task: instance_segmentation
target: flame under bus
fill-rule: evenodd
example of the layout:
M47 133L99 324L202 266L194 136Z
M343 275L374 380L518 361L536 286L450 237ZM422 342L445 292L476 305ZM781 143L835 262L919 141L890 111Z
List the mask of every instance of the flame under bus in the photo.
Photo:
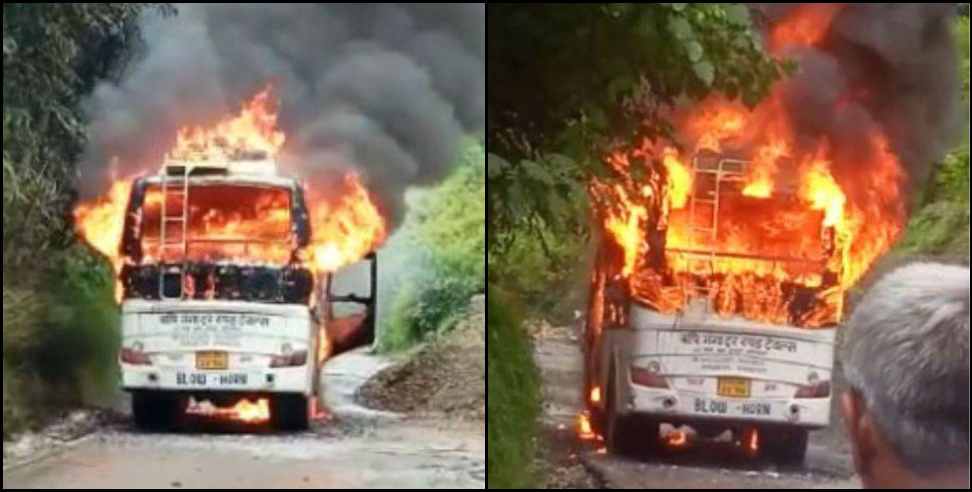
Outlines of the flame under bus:
M827 225L825 213L808 206L794 189L781 182L772 196L752 196L747 188L748 162L709 153L698 156L693 163L688 201L674 211L662 206L648 211L646 232L630 275L623 274L626 250L607 234L599 252L594 273L588 323L586 399L594 426L617 453L645 447L680 448L688 446L687 434L698 439L714 438L731 429L737 442L750 453L763 448L785 462L801 461L806 449L807 431L830 425L830 386L836 329L843 312L839 243L835 230ZM670 189L663 173L644 194L667 202Z
M364 270L358 268L351 282L368 287L351 295L333 293L341 285L341 274L317 273L308 266L304 253L311 243L311 231L301 185L295 180L276 176L272 162L254 162L168 164L161 175L137 180L132 187L121 250L125 261L120 273L122 288L123 349L120 358L124 388L133 394L133 408L137 424L150 428L168 428L188 417L252 424L272 423L285 431L307 428L318 398L320 366L330 355L374 342L375 258L371 255Z

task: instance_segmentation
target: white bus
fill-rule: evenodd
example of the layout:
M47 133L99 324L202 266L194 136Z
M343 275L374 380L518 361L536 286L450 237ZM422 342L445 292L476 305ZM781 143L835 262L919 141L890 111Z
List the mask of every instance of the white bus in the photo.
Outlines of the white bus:
M122 306L122 346L119 358L124 390L130 393L136 426L154 430L170 430L191 416L216 417L252 424L270 424L282 430L306 430L320 394L320 365L329 356L356 347L371 345L375 338L375 292L376 258L374 254L353 268L352 282L340 282L331 276L317 278L298 258L311 239L308 213L299 181L277 176L272 161L167 163L160 175L136 180L131 192L122 247L125 264L119 277L124 291Z
M660 227L655 237L646 238L658 254L642 261L630 280L618 275L618 253L612 253L613 243L604 240L597 260L587 325L584 397L593 428L602 436L611 452L645 454L688 447L694 443L727 438L748 453L762 452L785 464L801 464L806 454L809 431L829 426L834 347L841 307L830 311L829 300L842 307L842 292L830 274L826 251L818 258L760 256L759 252L730 252L715 248L703 251L680 250L666 245L666 230ZM810 287L796 283L777 286L786 299L782 322L754 321L741 314L728 316L712 306L720 291L719 280L727 281L717 273L719 261L742 260L758 266L772 265L766 271L798 270L818 273L821 284ZM741 196L739 186L746 174L746 162L719 159L695 162L693 200L699 200L685 208L693 228L716 237L720 221L734 203L751 213L761 207L760 219L748 217L732 225L737 228L773 221L786 210L780 201L760 201ZM817 233L825 251L830 234L821 218L809 214L803 229ZM672 275L671 262L695 262L689 274ZM667 292L681 302L676 310L659 309ZM812 327L799 325L809 312L820 313L827 321L814 320ZM657 283L648 285L647 294L637 292L647 277ZM780 233L797 239L801 230ZM726 301L744 303L753 300L737 297ZM702 196L709 208L700 213Z

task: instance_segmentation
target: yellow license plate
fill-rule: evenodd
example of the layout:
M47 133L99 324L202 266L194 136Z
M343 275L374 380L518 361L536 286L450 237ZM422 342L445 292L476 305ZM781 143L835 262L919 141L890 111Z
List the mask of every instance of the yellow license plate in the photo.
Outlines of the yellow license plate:
M718 384L717 391L720 396L736 398L748 398L750 394L751 385L749 380L737 378L718 378Z
M228 353L224 352L198 352L196 355L196 367L200 370L224 370L228 369Z

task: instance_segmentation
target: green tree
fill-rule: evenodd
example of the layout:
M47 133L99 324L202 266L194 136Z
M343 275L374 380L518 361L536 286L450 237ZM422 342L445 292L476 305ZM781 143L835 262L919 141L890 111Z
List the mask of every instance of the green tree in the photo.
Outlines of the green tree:
M92 90L97 81L117 75L123 64L138 46L140 15L148 9L160 9L167 13L173 11L164 4L96 3L49 4L5 3L3 9L3 110L4 218L3 227L4 271L13 265L25 264L28 259L52 250L63 250L73 242L67 213L73 199L74 165L85 144L85 124L80 105L83 97Z
M904 239L899 247L899 252L909 254L963 256L967 258L969 253L969 194L970 168L968 123L966 123L964 142L944 157L936 167L935 175L923 191L917 210L911 219ZM969 40L969 17L961 17L955 22L954 31L964 89L965 114L968 118L970 49Z
M576 4L555 6L540 4L500 4L488 8L488 134L491 150L498 158L489 160L489 194L490 249L499 252L508 247L519 233L534 233L545 229L556 235L585 231L586 218L577 213L577 202L583 202L583 183L599 171L602 155L613 141L670 136L671 129L664 114L678 99L698 99L717 91L754 105L765 95L773 83L786 73L787 65L767 56L752 33L749 9L739 4Z
M381 345L384 350L404 349L435 334L450 330L464 314L472 296L484 292L486 283L484 259L486 255L485 220L485 151L479 142L468 140L455 171L442 185L421 192L410 202L408 215L402 229L381 254L391 261L382 261L383 281L381 297L391 304L386 315L380 316L383 320Z
M955 38L962 63L960 67L961 73L964 80L964 90L966 102L969 98L970 58L970 21L968 16L957 19L955 30Z
M140 51L140 18L145 11L174 12L167 4L51 3L5 3L3 7L3 296L4 436L56 412L61 405L74 405L113 390L118 331L117 309L114 303L114 281L108 263L77 242L71 228L70 208L74 200L76 163L85 145L85 119L80 105L100 80L117 78L126 63Z

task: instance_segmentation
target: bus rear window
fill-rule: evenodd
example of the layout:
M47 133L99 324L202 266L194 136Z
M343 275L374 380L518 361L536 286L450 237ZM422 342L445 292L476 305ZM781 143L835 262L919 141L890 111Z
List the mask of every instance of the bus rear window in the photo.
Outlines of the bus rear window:
M292 222L292 192L287 188L220 184L190 185L188 196L188 207L183 207L182 186L168 187L164 214L162 188L156 184L147 188L142 207L141 239L145 263L180 263L184 261L203 263L229 263L247 265L284 265L290 262L295 246Z

